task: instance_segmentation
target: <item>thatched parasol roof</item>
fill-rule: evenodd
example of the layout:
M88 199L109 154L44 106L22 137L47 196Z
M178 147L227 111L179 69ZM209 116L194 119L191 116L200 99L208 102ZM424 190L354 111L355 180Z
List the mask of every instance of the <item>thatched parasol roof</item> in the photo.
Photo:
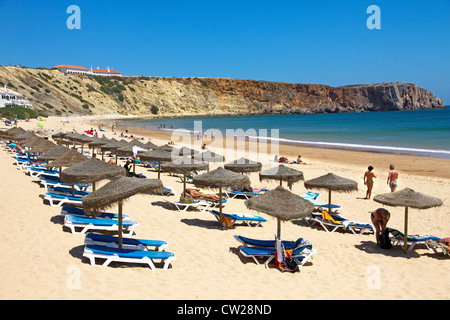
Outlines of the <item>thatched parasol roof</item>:
M393 192L384 194L378 195L374 197L374 201L391 206L398 207L409 207L419 209L426 209L434 207L443 205L443 203L440 199L417 192L409 188L407 188L400 191Z
M76 151L71 149L69 149L69 151L47 164L47 167L69 167L89 160L87 157Z
M43 148L43 144L33 147L32 152L36 153L41 152L43 152L43 154L37 157L38 162L39 161L44 161L48 162L49 161L54 160L61 156L65 153L69 151L70 151L70 149L64 146L58 145L53 145L53 147L48 146L48 147Z
M195 187L211 188L234 187L250 187L250 180L247 176L219 167L218 168L210 172L195 176L193 179Z
M176 155L181 157L186 156L194 156L194 155L199 153L200 152L186 147L182 147L180 148L176 148L173 150L172 151L176 153Z
M263 212L279 219L282 221L286 221L294 219L298 219L304 217L309 216L314 209L314 205L309 201L296 195L280 186L263 194L245 201L247 208Z
M165 171L174 173L185 174L189 174L193 172L191 171L197 171L208 170L209 167L208 164L191 158L185 157L181 158L180 158L173 160L175 161L165 163L161 165L161 168Z
M4 133L4 137L12 139L13 138L16 136L20 135L27 132L28 131L20 127L14 127L9 129Z
M261 170L262 166L262 164L258 162L251 160L243 158L234 161L230 163L224 165L224 168L231 171L244 173L245 172L256 172Z
M201 156L201 160L207 162L223 162L225 161L225 157L223 156L210 151L206 151L200 155L195 155L195 158L200 158Z
M146 144L145 143L143 148L150 149L154 150L160 148L157 145L149 141Z
M40 136L34 135L33 136L26 140L21 143L21 146L24 147L32 148L32 147L37 145L46 140Z
M65 137L67 134L67 132L58 132L60 133L53 134L51 137L55 140L60 140L65 139Z
M262 212L277 218L277 236L281 239L281 221L288 221L293 219L297 219L309 216L314 209L314 205L309 201L296 195L280 186L263 194L245 201L247 208Z
M319 189L325 189L334 191L349 192L358 190L357 182L352 180L341 177L331 173L326 174L326 175L313 179L307 181L306 180L304 184L306 188Z
M126 141L121 140L119 141L110 141L109 143L101 145L100 148L102 151L103 152L108 151L115 152L117 149L122 147L126 145Z
M263 170L259 174L260 181L267 180L276 180L283 181L287 181L289 188L292 188L292 184L301 180L304 180L303 172L285 166L281 164L281 165Z
M95 158L89 160L70 167L62 171L60 175L62 181L69 184L74 183L91 183L99 181L106 179L112 179L118 176L126 176L126 171L124 167L120 167L113 164L107 163L102 161Z
M171 152L171 151L175 148L171 146L166 144L167 145L159 146L158 149L160 149Z
M34 136L35 135L31 132L27 132L29 131L23 133L17 134L16 133L13 137L14 140L19 141L23 141L28 139Z
M109 182L97 190L83 197L82 201L84 212L89 213L93 210L103 210L138 193L153 194L160 194L163 190L163 185L160 179L140 179L129 177L121 176Z
M163 149L160 148L155 150L144 152L139 152L139 158L144 161L172 161L172 153Z
M98 147L109 143L111 142L107 139L103 138L93 137L89 143L88 142L88 146L91 148L94 147Z
M67 133L65 136L66 139L80 143L87 143L91 141L92 139L92 138L87 136L83 134L73 133Z

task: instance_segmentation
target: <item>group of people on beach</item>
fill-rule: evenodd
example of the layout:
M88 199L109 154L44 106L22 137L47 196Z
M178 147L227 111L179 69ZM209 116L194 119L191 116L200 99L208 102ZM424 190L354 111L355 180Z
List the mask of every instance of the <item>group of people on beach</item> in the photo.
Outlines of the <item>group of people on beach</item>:
M374 181L373 179L377 177L373 171L373 166L369 166L367 171L365 172L364 177L364 183L367 187L366 196L364 199L370 199L373 187ZM389 171L387 180L387 184L388 184L391 190L391 192L395 192L397 187L398 186L397 181L399 174L397 170L395 169L395 165L391 164L389 167Z
M379 208L372 212L371 213L371 221L375 228L375 232L377 244L380 245L381 239L380 235L384 233L387 227L387 224L390 218L390 212L383 208ZM374 183L374 179L376 176L373 170L373 166L369 166L367 171L365 172L363 180L365 185L367 186L366 197L363 199L370 199ZM389 170L387 179L387 183L392 191L390 192L395 192L398 185L397 181L399 174L394 165L390 163Z

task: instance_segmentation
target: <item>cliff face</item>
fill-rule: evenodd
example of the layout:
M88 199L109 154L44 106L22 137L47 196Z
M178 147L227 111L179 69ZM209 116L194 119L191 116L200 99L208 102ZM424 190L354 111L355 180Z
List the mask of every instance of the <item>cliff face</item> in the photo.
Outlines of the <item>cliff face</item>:
M341 112L353 112L444 108L443 100L435 97L432 93L414 84L404 83L395 83L333 87L324 85L302 84L230 79L200 78L115 77L111 78L76 75L66 75L57 70L20 68L0 66L0 84L23 94L33 105L34 109L48 115L98 115L105 114L148 115L157 114L161 116L246 114L275 114Z

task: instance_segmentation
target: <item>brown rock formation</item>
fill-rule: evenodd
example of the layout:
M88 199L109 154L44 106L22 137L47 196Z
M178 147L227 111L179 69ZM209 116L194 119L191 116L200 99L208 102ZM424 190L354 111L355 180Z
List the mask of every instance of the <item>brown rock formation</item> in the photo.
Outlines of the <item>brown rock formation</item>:
M7 86L21 93L32 102L34 109L48 115L90 115L113 114L170 116L244 114L276 114L342 112L358 112L388 110L402 110L444 108L444 102L429 91L410 83L390 83L336 87L314 84L301 84L233 79L199 78L122 77L109 78L77 75L66 75L57 70L8 67L0 66L0 86Z

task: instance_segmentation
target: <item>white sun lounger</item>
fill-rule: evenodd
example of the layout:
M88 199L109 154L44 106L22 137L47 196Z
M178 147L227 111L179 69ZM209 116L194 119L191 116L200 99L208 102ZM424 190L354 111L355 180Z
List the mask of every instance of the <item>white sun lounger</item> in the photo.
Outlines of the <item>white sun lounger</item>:
M69 215L66 215L64 219L64 225L70 229L73 234L85 234L87 231L92 230L115 231L119 231L119 224L118 220L111 219L93 218L87 218ZM122 230L122 234L130 237L133 233L135 228L140 225L136 221L130 220L122 220L122 226L127 231ZM78 232L77 229L82 229Z
M99 246L91 245L86 245L84 251L83 256L89 259L91 265L95 265L95 259L105 259L103 266L108 266L111 262L134 263L148 264L151 270L155 270L154 259L158 259L164 262L163 270L167 270L172 261L176 259L175 255L171 252L159 251L148 251L128 249L123 249Z
M166 199L163 200L173 205L177 208L179 212L183 211L187 211L190 208L197 208L202 206L205 207L199 211L203 212L211 206L211 204L205 201L195 201L191 203L189 203L177 202Z

